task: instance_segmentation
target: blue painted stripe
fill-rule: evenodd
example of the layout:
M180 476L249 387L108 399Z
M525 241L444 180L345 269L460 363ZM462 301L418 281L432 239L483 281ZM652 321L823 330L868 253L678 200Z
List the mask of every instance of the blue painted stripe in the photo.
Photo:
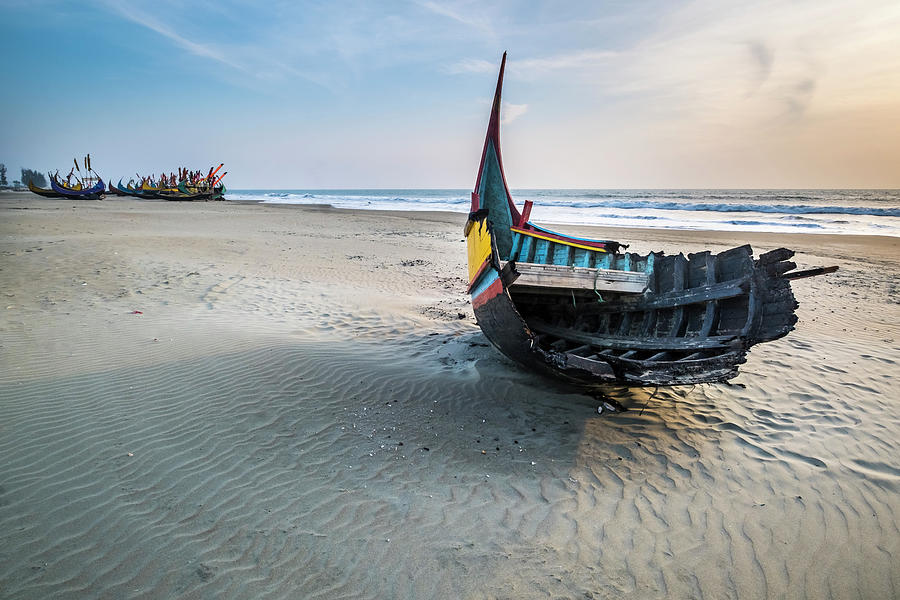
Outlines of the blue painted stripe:
M478 297L482 293L499 278L499 275L495 269L488 267L481 275L478 281L472 290L470 295L473 299Z

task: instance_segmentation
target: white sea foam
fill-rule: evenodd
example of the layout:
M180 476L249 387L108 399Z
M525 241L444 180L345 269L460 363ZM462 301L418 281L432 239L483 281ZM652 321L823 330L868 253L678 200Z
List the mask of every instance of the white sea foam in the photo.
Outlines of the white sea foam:
M517 190L512 193L518 203L528 200L534 201L533 220L544 223L676 229L877 235L900 237L900 190L563 190ZM469 193L464 190L359 189L355 190L233 190L226 195L229 200L290 204L327 204L337 208L412 211L446 211L464 213L470 209Z

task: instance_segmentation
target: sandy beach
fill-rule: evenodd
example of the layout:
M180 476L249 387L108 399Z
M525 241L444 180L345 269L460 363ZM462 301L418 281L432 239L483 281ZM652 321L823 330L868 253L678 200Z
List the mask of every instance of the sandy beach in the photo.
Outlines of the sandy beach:
M2 193L0 208L0 598L900 598L900 402L891 391L900 374L900 238L553 227L570 233L628 242L631 251L691 252L751 243L757 253L784 246L796 249L799 268L837 264L838 273L794 282L800 321L789 337L753 348L740 376L729 384L663 389L609 389L629 411L600 416L595 399L519 369L490 346L476 324L465 293L466 255L461 214L362 211L227 202L171 203L119 198L91 201L41 199L31 194Z

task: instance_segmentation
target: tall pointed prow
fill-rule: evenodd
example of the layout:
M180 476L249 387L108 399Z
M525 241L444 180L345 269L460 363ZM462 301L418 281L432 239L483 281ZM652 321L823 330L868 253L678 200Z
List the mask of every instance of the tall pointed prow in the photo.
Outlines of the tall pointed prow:
M797 304L789 284L792 279L833 272L836 266L791 273L793 250L779 249L754 258L752 249L746 245L715 254L705 252L668 256L656 251L644 255L622 252L628 246L612 241L577 238L546 229L530 222L531 203L527 201L521 213L513 202L503 168L499 138L502 83L507 60L504 52L465 230L468 257L469 291L476 319L484 334L500 351L523 365L592 389L608 384L645 385L675 385L726 381L736 376L750 346L782 337L795 328Z

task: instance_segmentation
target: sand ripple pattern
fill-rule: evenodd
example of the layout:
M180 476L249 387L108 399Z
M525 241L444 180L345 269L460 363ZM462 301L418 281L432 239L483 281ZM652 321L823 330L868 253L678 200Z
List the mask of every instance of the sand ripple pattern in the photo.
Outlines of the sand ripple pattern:
M634 410L614 417L597 416L594 401L512 368L475 334L448 331L399 344L280 344L149 367L0 384L0 532L0 596L5 598L252 597L258 598L805 597L896 597L900 587L900 510L897 499L900 423L886 377L846 379L855 362L895 360L851 346L845 364L826 363L801 336L781 341L752 359L738 385L662 391L640 412L650 390L623 390L616 395ZM800 359L815 377L799 382L783 375Z

